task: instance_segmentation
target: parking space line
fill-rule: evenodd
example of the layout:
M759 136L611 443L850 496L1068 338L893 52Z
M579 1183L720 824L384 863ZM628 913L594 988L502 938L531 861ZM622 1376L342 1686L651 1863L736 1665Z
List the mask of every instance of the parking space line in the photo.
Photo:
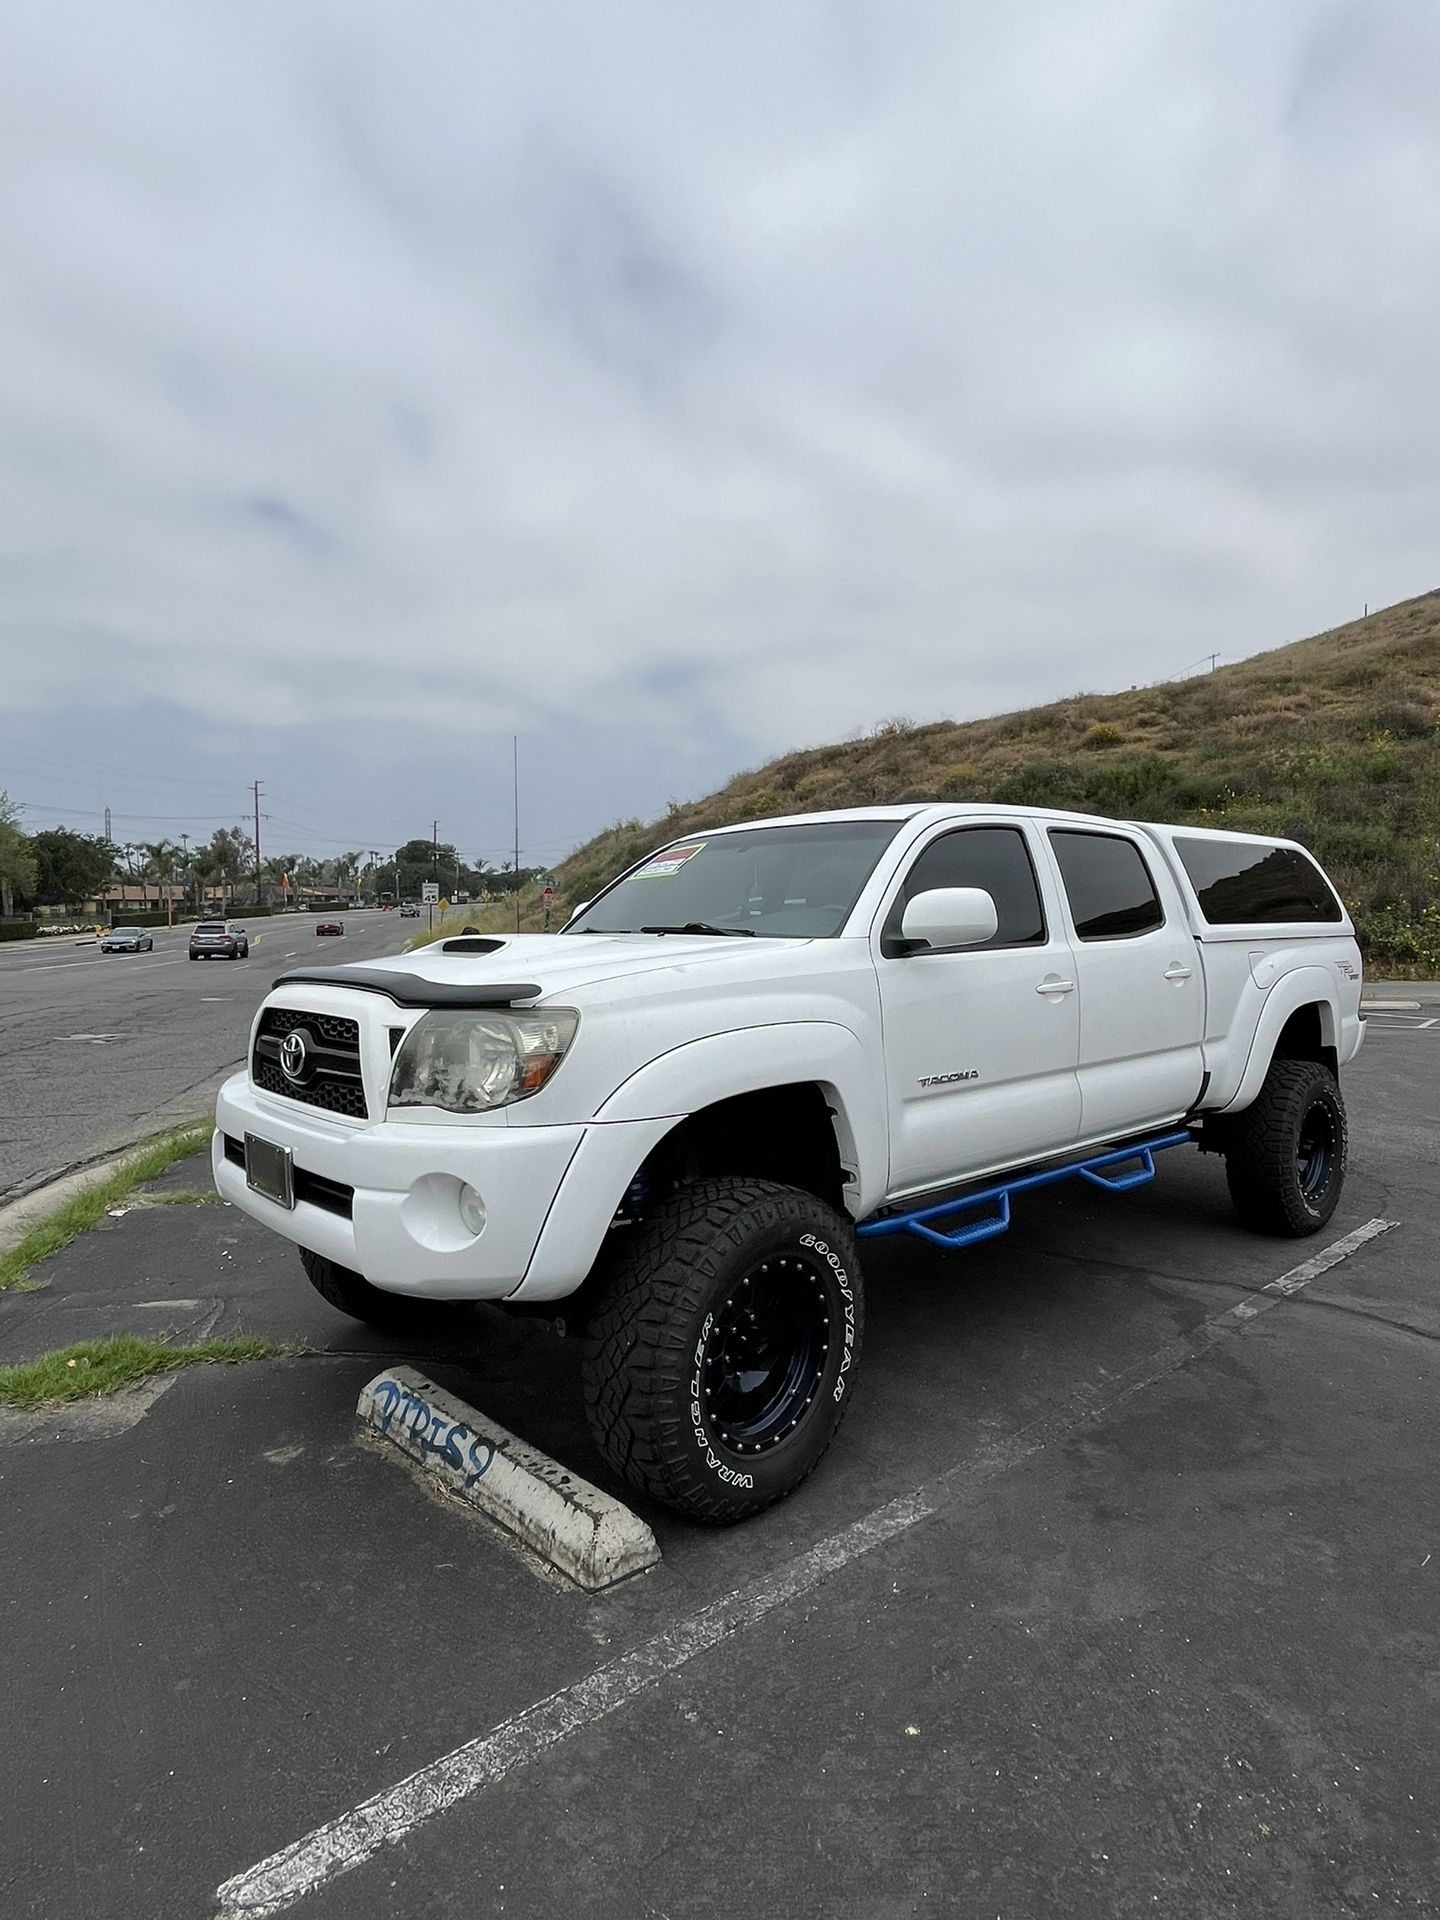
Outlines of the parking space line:
M942 1498L976 1488L1081 1428L1098 1422L1120 1405L1300 1291L1318 1276L1397 1224L1377 1217L1231 1307L1108 1382L1102 1397L1078 1391L1066 1405L942 1473L928 1486L891 1501L757 1580L700 1609L581 1679L427 1765L220 1885L216 1920L268 1920L477 1792L497 1783L570 1737L606 1717L692 1661L856 1560L936 1514Z

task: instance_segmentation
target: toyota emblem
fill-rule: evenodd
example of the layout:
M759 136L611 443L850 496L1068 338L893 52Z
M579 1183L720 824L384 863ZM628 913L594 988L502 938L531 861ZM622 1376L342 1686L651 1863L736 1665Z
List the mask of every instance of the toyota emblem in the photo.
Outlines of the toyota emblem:
M298 1083L305 1078L309 1060L309 1045L306 1033L297 1029L290 1032L285 1038L280 1049L280 1063L283 1073L291 1082Z

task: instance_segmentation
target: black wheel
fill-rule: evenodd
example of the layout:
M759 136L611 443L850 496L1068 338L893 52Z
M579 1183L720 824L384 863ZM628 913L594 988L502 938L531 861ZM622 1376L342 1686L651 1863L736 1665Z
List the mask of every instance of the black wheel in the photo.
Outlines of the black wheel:
M760 1180L725 1178L684 1186L647 1222L627 1233L598 1279L583 1361L584 1398L592 1436L604 1457L635 1487L696 1520L726 1525L747 1518L793 1491L815 1468L834 1436L852 1391L863 1338L863 1289L850 1222L807 1192Z
M1254 1232L1301 1237L1318 1231L1332 1216L1340 1197L1346 1171L1348 1132L1344 1103L1335 1077L1322 1065L1311 1061L1280 1059L1273 1061L1255 1103L1229 1121L1225 1150L1227 1180L1232 1201L1243 1224Z
M393 1294L373 1286L360 1275L304 1248L299 1255L309 1281L327 1302L350 1317L381 1329L394 1331L422 1329L456 1316L460 1304Z

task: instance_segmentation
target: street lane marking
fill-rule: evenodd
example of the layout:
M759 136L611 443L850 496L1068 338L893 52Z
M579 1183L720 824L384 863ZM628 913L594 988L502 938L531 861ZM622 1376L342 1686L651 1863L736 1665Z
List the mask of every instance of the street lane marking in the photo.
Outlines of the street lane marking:
M17 976L28 977L40 971L61 970L92 966L99 963L102 957L98 955L85 961L62 963L45 963L14 970ZM148 955L143 957L147 962L146 970L178 964L174 959L157 960ZM120 969L110 969L111 972L118 973ZM143 956L134 956L137 960Z
M1308 1285L1310 1281L1398 1223L1377 1217L1259 1290L1251 1299L1208 1319L1107 1383L1108 1397L1096 1400L1082 1387L1060 1408L1017 1433L1001 1437L915 1492L889 1502L763 1577L695 1612L584 1678L558 1691L228 1880L216 1890L217 1920L268 1920L471 1796L495 1783L659 1684L664 1678L856 1560L935 1514L945 1493L972 1489L1021 1464L1080 1427L1096 1424L1119 1406Z

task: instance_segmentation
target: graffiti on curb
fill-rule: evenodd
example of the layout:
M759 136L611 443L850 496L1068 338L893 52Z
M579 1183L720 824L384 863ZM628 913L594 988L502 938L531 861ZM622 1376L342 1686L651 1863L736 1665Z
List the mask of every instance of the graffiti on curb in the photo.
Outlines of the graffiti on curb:
M375 1407L374 1423L382 1435L395 1438L422 1457L438 1457L460 1480L466 1491L487 1474L495 1458L495 1448L463 1423L435 1410L424 1397L395 1379L384 1378L373 1384Z

